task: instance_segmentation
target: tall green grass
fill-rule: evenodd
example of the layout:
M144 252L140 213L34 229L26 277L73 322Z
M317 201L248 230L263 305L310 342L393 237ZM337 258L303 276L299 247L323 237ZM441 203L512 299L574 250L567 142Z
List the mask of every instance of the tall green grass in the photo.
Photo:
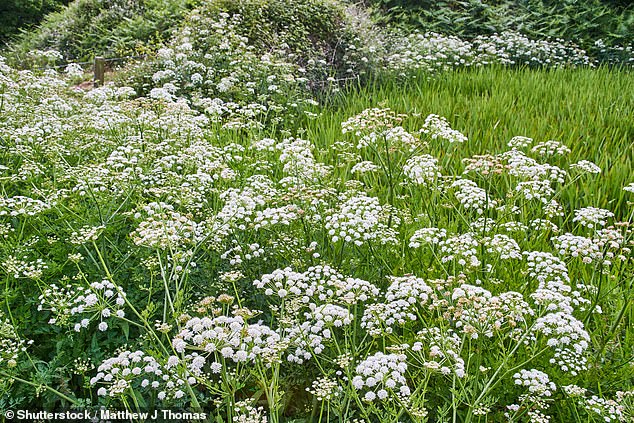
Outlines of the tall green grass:
M594 69L521 70L488 67L453 71L431 78L421 75L415 80L402 81L390 77L367 85L352 87L329 100L329 104L317 119L297 122L298 127L307 129L303 136L316 144L320 160L333 164L333 143L342 138L340 122L370 107L388 107L399 113L410 114L404 123L406 129L415 131L422 126L427 114L434 113L446 117L453 128L468 136L469 141L447 152L447 157L457 153L461 158L489 153L496 154L509 149L506 145L513 136L520 135L534 138L534 144L552 139L564 142L572 151L565 160L549 159L550 163L567 169L567 164L583 159L592 161L602 168L601 175L585 175L577 183L571 184L560 193L559 200L567 211L589 206L607 208L614 212L617 220L631 221L634 210L630 195L623 191L623 187L634 181L634 74L628 71L604 68ZM628 379L632 353L632 341L634 333L627 323L621 327L619 321L634 322L634 309L627 306L631 299L631 278L625 275L611 282L603 298L605 314L586 322L597 346L613 335L619 352L601 360L601 365L593 366L587 375L599 390L615 388ZM595 275L581 268L576 278L595 283ZM385 187L378 185L370 188L374 195L384 195ZM411 197L408 202L421 205L432 199ZM342 180L349 178L346 169L341 169ZM563 229L570 230L571 221L565 221ZM438 157L441 163L456 159ZM395 263L408 270L408 263ZM452 167L456 173L462 168Z
M300 126L307 128L307 138L313 140L322 150L326 161L330 145L341 136L340 122L368 107L390 107L396 111L421 116L408 119L405 126L410 129L420 128L426 116L432 112L446 117L452 126L468 135L469 141L460 148L463 156L501 152L512 136L521 135L534 138L535 143L555 139L571 147L570 162L584 159L594 161L603 171L599 177L585 179L572 190L563 193L562 200L574 207L591 205L610 208L621 218L629 211L624 201L623 187L634 180L634 76L632 72L604 68L594 69L516 70L492 67L447 72L430 80L421 74L417 79L406 81L388 78L360 87L354 87L334 98L319 118L308 122L300 122Z

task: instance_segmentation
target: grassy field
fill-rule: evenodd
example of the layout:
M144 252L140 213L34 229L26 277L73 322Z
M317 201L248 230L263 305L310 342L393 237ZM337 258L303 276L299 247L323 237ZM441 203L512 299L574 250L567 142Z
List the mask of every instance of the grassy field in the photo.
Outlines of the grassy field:
M400 113L419 114L419 118L413 117L407 121L411 128L419 128L428 114L433 113L446 117L453 127L463 132L471 140L460 149L464 155L481 154L501 151L512 137L520 135L533 138L538 142L554 139L562 142L571 148L570 160L588 159L602 167L603 172L600 178L586 180L572 191L566 192L564 198L573 208L584 202L593 203L600 207L610 206L623 219L632 208L625 205L622 188L633 180L634 169L634 73L605 68L591 69L518 70L505 68L484 67L447 72L431 79L424 75L412 80L401 80L390 78L361 87L356 87L334 98L320 118L299 125L308 129L308 137L316 143L326 158L332 141L340 138L340 122L368 107L389 107Z

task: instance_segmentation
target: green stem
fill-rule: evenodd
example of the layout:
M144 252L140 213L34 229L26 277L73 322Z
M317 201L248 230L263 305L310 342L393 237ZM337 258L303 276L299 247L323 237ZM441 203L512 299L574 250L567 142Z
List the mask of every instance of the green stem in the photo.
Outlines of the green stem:
M4 376L8 379L13 379L22 383L38 388L44 388L50 392L62 398L76 406L81 406L80 402L70 397L47 385L39 384L14 376L8 374L3 371L0 371L0 375Z

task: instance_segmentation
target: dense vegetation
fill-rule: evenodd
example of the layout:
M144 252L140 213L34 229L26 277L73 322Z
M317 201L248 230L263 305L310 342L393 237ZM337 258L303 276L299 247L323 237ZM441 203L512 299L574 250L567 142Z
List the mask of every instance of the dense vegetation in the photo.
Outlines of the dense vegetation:
M484 34L514 30L536 39L555 38L574 40L585 48L592 48L595 42L600 39L609 44L626 44L632 41L634 30L634 9L630 1L616 0L521 0L517 1L499 0L371 0L370 2L388 14L380 15L383 19L420 28L426 31L432 31L466 37L473 37Z
M61 9L63 5L68 4L71 0L4 0L0 5L0 21L3 24L0 28L0 45L2 45L21 30L25 30L37 24L47 15L57 10Z
M59 53L51 62L90 61L94 56L117 57L151 53L171 38L174 32L191 13L212 16L220 13L239 14L244 18L239 32L247 37L253 46L266 50L276 50L282 45L301 62L314 55L313 60L323 59L338 66L345 57L345 46L350 43L375 50L393 42L393 31L384 29L385 21L408 32L412 31L431 32L471 40L479 36L512 32L534 40L562 39L573 41L593 58L602 62L627 61L632 55L631 44L634 39L634 8L627 2L600 0L578 1L525 0L521 1L499 0L459 0L441 1L375 0L367 1L375 8L374 19L379 25L369 22L366 11L355 2L342 0L249 0L237 1L213 0L209 1L193 0L182 1L168 0L75 0L61 11L47 15L39 28L21 36L8 47L10 62L20 66L42 65L41 60L34 59L33 53L53 50ZM8 10L6 19L9 23L17 14ZM19 6L22 14L29 7ZM42 2L42 12L48 2ZM29 21L21 15L20 20Z
M196 0L76 0L58 12L49 14L36 30L24 34L8 47L13 61L24 66L34 64L33 52L53 50L59 53L59 58L65 62L90 60L95 56L113 57L142 54L153 50L155 46L169 38L173 29L177 27Z
M100 410L171 410L183 419L225 422L626 422L634 420L634 345L633 174L634 59L627 35L610 34L602 58L567 40L546 39L547 26L523 33L491 26L469 10L476 2L420 2L414 20L405 22L398 10L415 2L384 2L390 16L334 0L251 0L108 2L80 0L46 18L38 30L24 35L0 61L0 329L0 411L80 409L107 420ZM106 86L81 90L86 68L66 61L88 59L95 51L107 55L148 54L117 69ZM550 7L548 2L495 2L478 6L524 19L521 7ZM575 10L604 7L620 19L630 12L624 3L570 2ZM582 44L597 37L583 19L569 33ZM444 34L439 32L447 16L455 23ZM385 21L405 23L399 30L383 27Z

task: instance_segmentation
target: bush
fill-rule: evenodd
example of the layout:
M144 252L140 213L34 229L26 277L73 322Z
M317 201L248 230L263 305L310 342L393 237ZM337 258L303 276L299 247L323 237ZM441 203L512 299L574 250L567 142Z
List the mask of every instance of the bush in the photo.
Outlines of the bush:
M249 44L261 51L285 50L292 61L303 67L316 68L319 64L340 74L363 73L367 70L371 52L366 51L378 45L377 34L368 16L364 16L364 12L337 0L216 0L203 4L201 13L211 18L224 14L241 16L241 25L236 28L238 34L247 38ZM360 60L364 54L367 60Z
M70 0L4 0L0 6L0 20L3 24L0 28L0 43L6 42L20 30L28 28L38 23L47 14L57 10L62 6L69 3Z
M291 119L312 103L309 97L318 90L333 84L335 78L355 78L364 76L376 67L379 57L376 41L369 38L377 33L362 13L352 13L340 2L328 0L245 0L237 2L218 0L206 3L191 11L181 27L156 55L141 63L128 66L120 76L120 80L134 88L139 94L169 98L184 98L213 119L229 118L233 125L249 126L265 117L267 121L277 122L281 115Z
M31 64L30 52L40 50L58 50L62 57L61 61L84 61L100 55L108 57L121 56L143 53L153 49L164 40L168 38L195 1L159 0L76 0L59 12L48 15L42 24L35 32L23 34L10 48L10 58L14 63L24 66Z
M518 1L500 0L447 0L443 1L423 0L374 0L370 2L387 14L387 20L397 24L416 27L425 31L432 31L469 38L484 34L499 33L505 31L517 31L532 38L540 39L556 37L574 41L584 48L592 49L597 39L603 39L608 45L630 43L634 34L634 8L629 6L629 2L592 0L585 1L569 0L558 1L550 0L522 0Z

